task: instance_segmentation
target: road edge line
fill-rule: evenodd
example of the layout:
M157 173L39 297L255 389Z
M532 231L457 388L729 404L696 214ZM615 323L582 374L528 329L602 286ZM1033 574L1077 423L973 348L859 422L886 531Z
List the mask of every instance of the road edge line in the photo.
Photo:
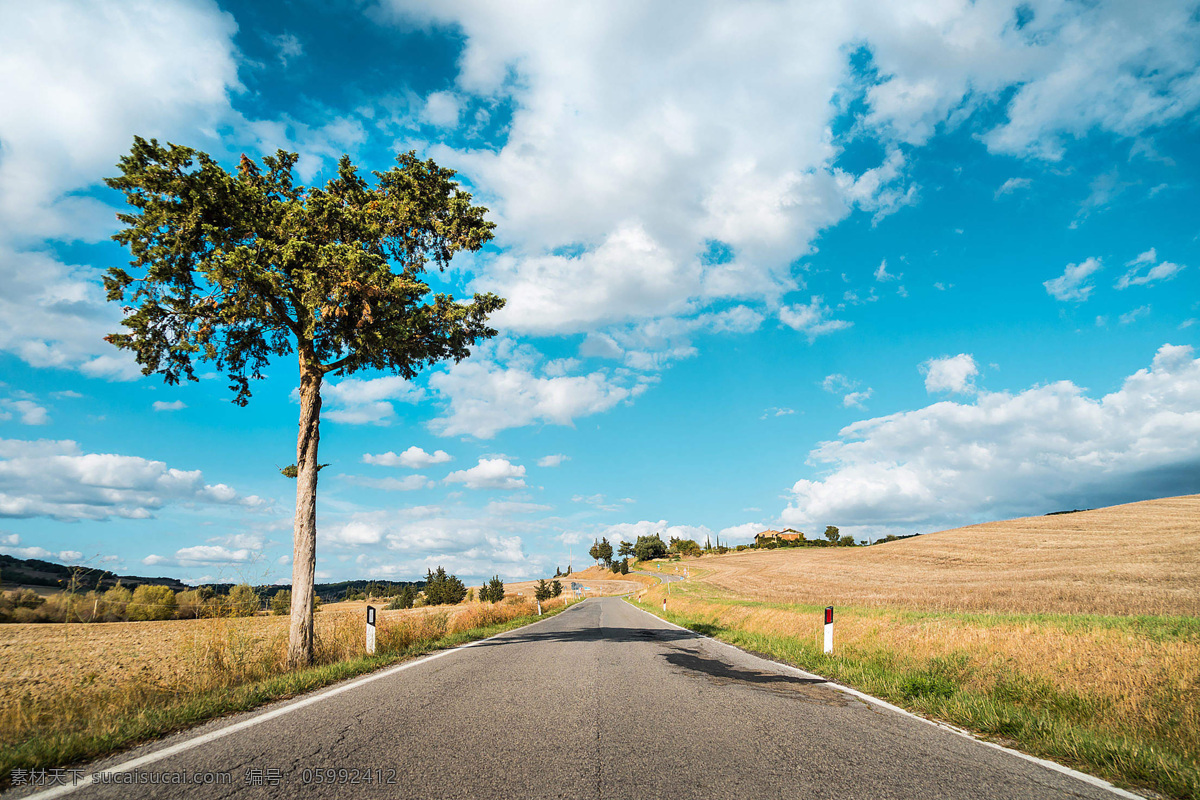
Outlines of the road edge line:
M877 706L916 720L1043 767L1112 793L1128 800L1147 800L1146 796L1133 793L1096 776L983 739L969 731L943 722L926 718L853 688L831 681L823 676L803 670L790 664L765 658L718 639L697 632L667 620L639 606L630 603L634 608L667 624L741 653L762 659L805 677L819 679L828 686Z
M554 616L532 622L522 626L469 642L361 676L341 685L288 702L284 706L188 739L166 748L118 764L102 771L106 773L123 773L176 755L322 701L363 685L392 675L402 671L455 653L505 635L513 630L521 630L549 621L579 605L575 603ZM22 796L21 800L49 800L64 796L92 784L94 772L90 772L76 783L55 787Z

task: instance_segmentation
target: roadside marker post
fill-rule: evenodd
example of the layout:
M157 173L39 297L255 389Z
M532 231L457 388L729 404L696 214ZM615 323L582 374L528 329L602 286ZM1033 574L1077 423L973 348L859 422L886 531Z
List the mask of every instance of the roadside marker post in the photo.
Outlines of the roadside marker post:
M366 632L366 653L373 655L376 651L376 611L375 607L367 605Z
M537 601L538 616L542 616L542 608L541 603L539 598Z
M663 603L663 611L665 614L667 607L667 602L666 598L664 598Z
M833 606L828 606L825 610L824 637L824 654L832 654L833 648Z

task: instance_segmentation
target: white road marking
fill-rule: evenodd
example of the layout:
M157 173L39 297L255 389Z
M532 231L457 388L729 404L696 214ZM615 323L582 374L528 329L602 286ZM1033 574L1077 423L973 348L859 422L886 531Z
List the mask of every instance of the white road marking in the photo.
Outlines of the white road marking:
M1102 779L1041 758L982 739L970 732L945 723L921 717L904 709L855 689L832 682L823 677L780 662L761 659L782 669L802 677L824 681L827 686L856 697L869 703L968 739L977 743L1003 752L1108 791L1127 800L1147 800L1144 796L1138 795L1118 787ZM728 643L696 632L673 623L637 606L632 607L664 623L733 650L741 654L759 658Z
M190 739L103 770L106 774L128 772L223 738L227 736L317 703L372 682L485 642L511 632L506 631L490 637L477 640L375 672L329 690L310 696L274 710ZM26 796L24 800L49 800L69 794L92 784L92 773L88 773L76 784L59 786ZM550 617L522 626L521 630L555 619Z

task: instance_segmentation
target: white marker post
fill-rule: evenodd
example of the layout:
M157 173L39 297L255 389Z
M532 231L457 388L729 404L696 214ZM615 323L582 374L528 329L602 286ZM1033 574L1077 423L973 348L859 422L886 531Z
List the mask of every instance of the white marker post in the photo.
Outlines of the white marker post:
M373 606L367 605L366 636L366 652L373 655L376 651L376 610Z
M825 610L824 639L824 654L832 654L833 648L833 607L829 606Z
M665 614L667 607L667 601L665 597L664 596L663 605L663 611Z
M542 616L542 608L540 599L538 599L537 602L538 616Z

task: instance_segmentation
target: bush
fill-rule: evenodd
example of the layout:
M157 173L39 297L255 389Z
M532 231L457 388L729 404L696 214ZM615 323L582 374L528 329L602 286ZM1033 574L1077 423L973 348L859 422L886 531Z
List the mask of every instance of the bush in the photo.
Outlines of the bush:
M244 583L232 587L225 600L226 610L232 616L241 617L252 616L260 609L260 600L252 587Z
M562 594L563 588L561 581L556 579L551 584L551 591L552 597L558 597Z
M214 615L214 591L208 587L199 587L194 589L184 591L176 594L177 617L181 619L194 619Z
M134 591L131 599L127 606L126 617L132 621L146 621L172 619L175 615L176 609L176 599L174 591L165 586L151 585L140 585Z
M271 601L271 610L274 615L284 616L289 614L292 598L290 589L286 589L276 592Z
M36 609L44 604L46 600L31 589L25 588L20 588L9 594L9 598L15 608L21 608Z
M537 601L547 601L552 595L552 589L545 579L540 579L535 587L534 596Z

